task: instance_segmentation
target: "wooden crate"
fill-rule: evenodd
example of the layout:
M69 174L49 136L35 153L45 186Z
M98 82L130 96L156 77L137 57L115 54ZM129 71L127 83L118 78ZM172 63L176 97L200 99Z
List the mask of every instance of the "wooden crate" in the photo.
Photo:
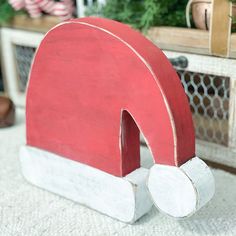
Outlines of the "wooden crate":
M229 84L222 83L222 87L218 87L224 90L223 94L220 93L220 89L217 89L217 84L215 94L213 95L213 99L217 98L224 107L223 103L228 100L228 105L223 110L225 117L217 112L222 111L217 104L212 104L213 107L217 116L216 118L208 115L203 115L195 111L193 118L195 122L196 133L197 135L200 122L206 130L212 127L213 132L227 135L223 143L221 138L209 139L203 136L197 136L197 155L208 160L236 168L236 118L235 114L236 110L236 60L209 56L198 55L186 53L178 52L165 51L165 54L169 57L173 57L183 55L187 57L189 62L188 68L186 70L190 72L199 73L216 77L220 80L226 80L227 78ZM193 95L185 88L185 90L189 97ZM198 95L205 96L210 96L206 90L206 93ZM190 105L193 105L194 101L190 101Z
M59 18L48 16L43 17L39 19L30 19L29 17L22 15L14 18L11 23L4 25L1 29L1 48L2 68L4 83L5 93L9 95L13 100L16 105L21 106L25 106L25 91L28 78L29 69L36 49L43 38L45 33L59 22Z
M232 33L230 36L230 45L228 57L215 57L211 55L210 44L210 36L208 31L184 28L164 27L153 27L147 32L147 37L163 50L167 57L186 56L189 62L188 68L186 70L185 74L197 75L214 78L217 78L218 84L215 85L215 90L217 90L217 86L222 86L220 94L212 96L212 103L210 107L211 111L214 114L221 113L218 118L205 114L203 109L199 111L192 108L199 103L194 96L196 95L197 88L194 89L195 93L191 93L183 79L181 78L186 92L190 100L191 109L193 113L193 118L195 126L197 141L197 155L204 159L231 167L236 168L236 118L235 114L236 104L236 50L236 33ZM199 134L199 128L203 128L202 133L210 131L218 134L218 138L212 138ZM197 94L202 101L208 96L207 91L203 90ZM190 85L197 85L194 81L194 75L190 78ZM225 101L225 110L216 106L222 105ZM221 101L214 105L214 99L219 101ZM222 98L222 90L224 94L225 98ZM227 85L222 82L227 81ZM205 105L203 101L203 107Z
M218 163L225 166L236 168L236 84L236 60L197 54L182 52L180 48L174 47L173 51L168 50L164 50L164 53L169 57L185 56L188 60L189 64L184 72L180 68L176 68L180 76L182 83L190 102L191 109L193 113L193 119L195 127L195 131L197 140L196 144L196 154L200 157L211 162ZM166 41L165 39L159 43L160 38L153 40L163 49L165 49ZM208 78L210 80L213 85L204 85L204 80ZM189 50L183 44L183 51ZM209 98L210 103L206 102L204 98ZM199 103L202 108L198 110ZM200 98L196 102L196 97ZM213 134L208 135L209 131ZM193 48L192 52L197 49ZM170 45L167 49L171 49ZM200 91L198 87L204 87L200 89Z

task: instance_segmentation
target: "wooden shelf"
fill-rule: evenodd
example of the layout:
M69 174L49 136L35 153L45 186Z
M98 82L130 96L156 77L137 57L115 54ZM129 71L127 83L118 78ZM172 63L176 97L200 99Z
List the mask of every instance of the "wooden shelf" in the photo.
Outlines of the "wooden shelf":
M157 45L162 49L167 50L182 52L199 54L206 55L211 55L209 52L209 32L203 30L183 28L171 27L152 27L148 32L146 36ZM20 15L15 17L10 23L3 25L3 27L7 27L37 32L45 33L51 28L60 22L60 18L46 15L42 17L37 19L33 19L25 15ZM229 58L236 58L236 33L232 33L231 36L230 51Z
M60 23L60 19L57 17L50 16L46 15L42 17L35 19L33 19L29 17L26 15L21 15L14 17L12 21L10 23L2 25L4 27L10 27L10 28L26 30L31 31L45 33L50 29L56 25L56 24Z
M153 27L147 32L147 37L162 49L174 51L191 53L207 55L211 55L209 52L209 32L203 30L183 28L169 27ZM230 51L229 58L236 58L236 33L232 33L231 38Z
M211 55L209 52L209 32L203 30L183 28L171 27L152 27L148 32L146 36L157 45L162 49L174 51L191 53L207 55ZM8 27L25 30L37 32L45 33L51 28L60 22L60 18L46 15L42 17L37 19L33 19L25 15L16 16L9 24L2 25L5 27ZM236 58L236 33L232 33L231 38L230 51L229 58Z

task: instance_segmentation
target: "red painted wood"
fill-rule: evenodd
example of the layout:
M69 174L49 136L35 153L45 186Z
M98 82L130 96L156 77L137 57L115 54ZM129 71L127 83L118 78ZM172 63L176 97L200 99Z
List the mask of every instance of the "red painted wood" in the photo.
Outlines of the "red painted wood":
M140 133L138 128L134 120L128 112L128 111L123 110L125 111L122 111L121 124L121 136L120 140L121 154L121 161L122 171L123 175L127 174L140 167Z
M195 140L191 114L186 96L176 73L162 51L140 34L129 27L117 22L105 19L93 18L85 18L78 20L73 20L59 25L47 33L38 50L31 71L27 97L27 144L56 153L70 159L90 165L117 176L123 176L139 167L140 163L138 137L138 127L143 133L153 154L156 163L171 165L181 165L195 155Z

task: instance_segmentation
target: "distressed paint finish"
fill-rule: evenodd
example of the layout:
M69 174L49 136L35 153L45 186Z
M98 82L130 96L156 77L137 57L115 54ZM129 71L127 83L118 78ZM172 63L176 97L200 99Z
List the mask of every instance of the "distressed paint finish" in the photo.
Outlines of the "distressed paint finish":
M30 76L27 97L27 144L45 150L52 152L78 162L86 164L117 176L124 176L138 168L140 164L138 135L140 129L144 135L154 157L156 163L174 166L179 166L195 156L195 141L192 120L187 99L178 77L165 55L158 48L139 33L120 23L105 19L93 18L84 18L79 20L73 20L60 24L48 32L40 45L35 57Z
M211 199L214 193L215 188L213 176L208 166L196 156L179 167L155 164L151 168L150 170L143 167L139 168L122 178L111 175L105 172L84 164L57 155L37 148L25 145L20 149L20 158L23 175L28 181L37 186L87 206L116 219L129 223L132 223L148 212L149 212L153 203L158 209L167 214L174 217L186 217L191 215L197 211ZM142 152L142 157L149 166L153 164L149 154Z
M43 150L28 146L23 146L20 151L20 159L22 167L22 172L25 178L33 184L37 186L87 206L109 216L124 222L132 223L148 212L149 212L153 204L149 196L148 189L146 185L146 181L149 170L141 167L131 173L123 178L114 176L84 164L73 161Z
M210 201L214 194L215 190L215 185L214 178L209 167L200 159L198 157L194 157L179 167L155 164L150 169L147 183L151 196L156 207L165 213L173 217L180 218L191 216L203 206Z

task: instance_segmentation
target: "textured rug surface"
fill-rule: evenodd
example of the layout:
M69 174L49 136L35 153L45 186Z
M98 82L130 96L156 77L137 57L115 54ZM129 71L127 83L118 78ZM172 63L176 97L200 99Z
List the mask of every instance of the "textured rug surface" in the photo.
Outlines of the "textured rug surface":
M193 216L187 219L181 220L176 220L160 213L154 208L146 215L133 225L122 223L68 200L33 186L25 181L21 174L20 165L18 157L19 147L25 143L25 130L23 110L19 110L17 118L17 124L13 127L4 129L0 129L0 236L34 236L42 235L58 236L103 235L138 235L142 236L159 235L167 236L176 235L184 235L188 236L195 235L229 235L236 236L236 176L230 174L220 170L212 170L216 180L216 194L211 202Z

